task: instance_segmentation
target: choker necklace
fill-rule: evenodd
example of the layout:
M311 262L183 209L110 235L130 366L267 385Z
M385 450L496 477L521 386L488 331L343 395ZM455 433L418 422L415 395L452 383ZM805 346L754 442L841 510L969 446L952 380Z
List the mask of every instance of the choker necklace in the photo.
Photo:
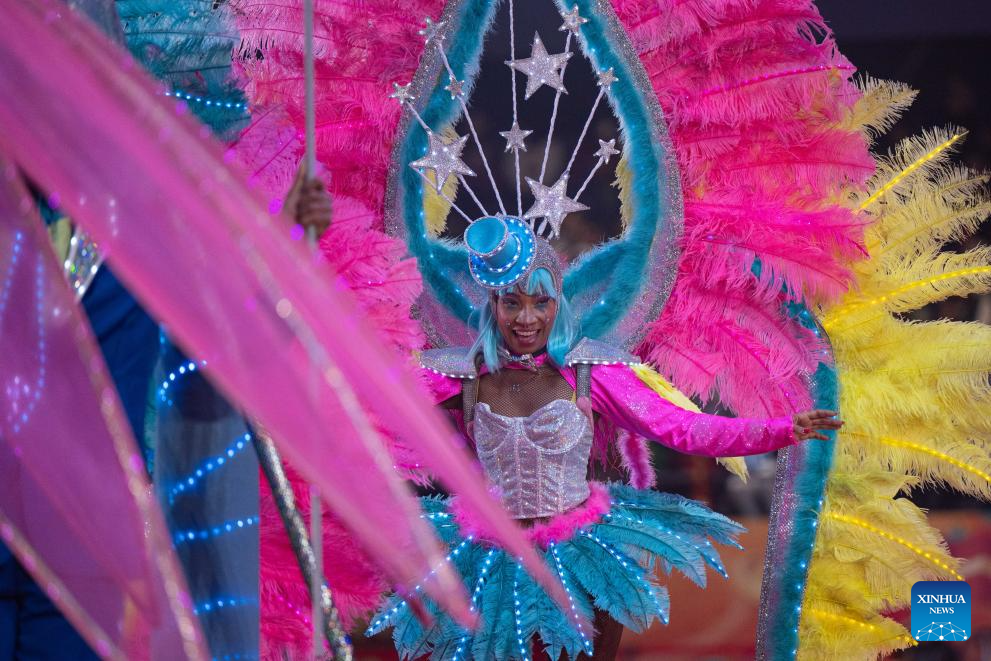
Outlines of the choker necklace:
M500 358L507 363L518 363L525 366L529 371L537 371L538 367L536 363L535 358L545 353L545 349L542 349L533 354L528 353L520 355L513 354L508 349L500 348L498 352Z

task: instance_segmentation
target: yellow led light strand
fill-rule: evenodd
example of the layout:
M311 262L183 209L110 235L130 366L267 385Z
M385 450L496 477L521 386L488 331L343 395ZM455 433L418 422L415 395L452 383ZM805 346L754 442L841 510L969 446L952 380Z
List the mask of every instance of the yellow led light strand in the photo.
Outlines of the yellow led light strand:
M821 619L826 619L852 625L855 625L866 630L875 631L879 628L874 625L860 620L814 608L809 608L808 611L815 617Z
M934 228L942 226L961 217L964 213L978 215L985 217L991 212L991 202L981 204L975 204L966 208L963 213L958 209L954 209L950 213L928 221L929 225L918 227L913 231L895 240L890 240L879 238L866 246L867 251L873 256L878 249L882 248L886 251L915 239L919 235L933 232Z
M839 513L829 512L825 516L837 521L854 525L869 531L881 537L897 543L952 575L958 580L963 580L963 576L933 554L926 551L910 541L881 529L859 518Z
M807 609L814 617L855 625L861 628L871 631L877 631L878 627L863 621L814 608ZM905 635L900 635L896 638L910 646L915 646L919 643L909 636Z
M961 139L964 134L954 134L952 137L909 165L861 204L858 210L862 211L871 205L913 172Z
M991 267L973 267L949 272L912 282L890 291L886 294L866 301L848 304L827 313L822 322L827 331L834 327L839 320L854 311L875 306L912 290L939 282L956 278L975 275L991 274Z
M929 455L970 473L986 481L991 482L991 474L942 452L917 443L885 437L880 437L879 440L884 444L893 447L908 449Z

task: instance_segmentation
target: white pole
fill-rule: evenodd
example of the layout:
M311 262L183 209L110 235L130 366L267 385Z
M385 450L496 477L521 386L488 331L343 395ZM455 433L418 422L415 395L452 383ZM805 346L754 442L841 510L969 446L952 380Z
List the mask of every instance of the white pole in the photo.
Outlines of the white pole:
M310 536L314 555L316 571L312 574L310 587L312 608L313 642L313 659L320 659L324 653L324 634L322 600L323 555L322 540L322 510L319 489L311 484L310 491ZM315 103L313 41L313 0L303 0L304 48L305 114L305 165L308 179L312 179L316 174L315 139ZM317 239L314 227L307 227L307 238L312 247Z
M304 74L305 96L305 163L308 179L312 179L316 174L315 139L315 101L314 78L313 39L313 0L303 0L304 46ZM315 228L307 227L307 237L311 245L316 243Z

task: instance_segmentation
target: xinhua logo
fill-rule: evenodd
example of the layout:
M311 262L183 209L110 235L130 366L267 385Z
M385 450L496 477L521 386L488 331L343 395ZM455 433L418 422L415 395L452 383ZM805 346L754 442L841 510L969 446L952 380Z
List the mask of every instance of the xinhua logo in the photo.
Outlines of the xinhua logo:
M961 581L919 581L913 585L911 599L911 632L916 641L963 641L969 638L971 631L971 589L968 583Z

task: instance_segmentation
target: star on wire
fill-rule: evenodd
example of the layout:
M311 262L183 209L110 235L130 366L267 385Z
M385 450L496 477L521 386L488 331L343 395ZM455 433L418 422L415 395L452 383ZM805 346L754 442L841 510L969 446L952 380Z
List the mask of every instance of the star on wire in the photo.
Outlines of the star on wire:
M560 31L569 31L573 34L577 35L581 25L587 23L588 19L580 16L578 6L574 5L571 10L560 14L564 22L558 29Z
M527 76L527 82L525 98L529 99L535 91L545 84L561 92L567 93L562 78L562 70L568 60L572 56L572 52L550 55L546 50L540 39L539 34L535 34L530 58L506 61L507 65Z
M411 167L421 170L434 170L435 180L434 184L439 194L444 184L452 174L471 176L476 175L461 159L461 152L469 136L460 137L451 142L445 142L441 135L431 132L428 136L429 145L427 155L420 159L411 163Z
M450 93L452 99L458 98L463 96L463 92L464 80L458 80L453 76L449 76L449 84L444 89Z
M416 99L411 93L412 82L405 85L400 85L394 81L393 84L394 92L388 95L389 97L397 100L402 105L406 103L411 103Z
M527 151L524 141L534 131L530 130L524 130L520 128L517 122L514 122L510 130L499 133L506 141L505 151L507 152L511 150L516 151L520 150Z
M570 213L588 209L587 206L567 197L566 189L568 179L566 175L560 178L553 186L548 187L529 177L526 180L535 198L535 203L524 216L525 219L542 218L551 226L552 236L558 236L565 217Z
M434 23L432 19L428 17L425 20L425 27L419 30L417 33L424 37L424 41L428 44L434 40L438 40L443 41L444 37L443 32L446 26L446 21L442 21Z
M619 79L614 75L614 71L611 66L610 68L597 72L597 86L609 89L613 83Z
M598 140L600 149L593 154L606 164L608 164L611 156L621 153L615 147L615 138L608 141Z

